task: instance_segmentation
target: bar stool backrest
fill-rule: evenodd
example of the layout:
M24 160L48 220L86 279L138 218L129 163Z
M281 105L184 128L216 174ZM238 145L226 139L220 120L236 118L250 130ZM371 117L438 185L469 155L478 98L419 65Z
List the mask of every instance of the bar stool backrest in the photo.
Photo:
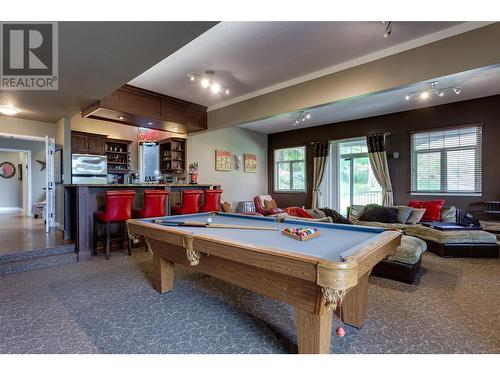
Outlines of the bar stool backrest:
M132 217L132 207L135 194L135 191L131 190L121 190L116 191L106 191L106 217L108 221L126 221Z
M144 190L144 208L143 212L144 217L157 217L166 215L166 204L168 193L163 190Z

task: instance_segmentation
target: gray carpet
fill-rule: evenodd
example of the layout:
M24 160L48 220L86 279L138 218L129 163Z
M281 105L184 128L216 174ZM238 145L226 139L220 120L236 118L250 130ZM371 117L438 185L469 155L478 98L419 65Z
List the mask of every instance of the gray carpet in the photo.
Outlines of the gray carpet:
M109 262L98 256L90 261L59 266L0 277L0 353L292 353L297 351L293 309L289 306L238 288L209 277L181 270L177 271L174 291L160 296L151 286L152 276L151 255L136 250L132 258L114 252ZM425 253L423 263L424 271L416 286L374 277L370 278L368 311L366 324L361 330L346 326L346 338L332 337L332 350L336 353L500 353L500 259L446 259Z

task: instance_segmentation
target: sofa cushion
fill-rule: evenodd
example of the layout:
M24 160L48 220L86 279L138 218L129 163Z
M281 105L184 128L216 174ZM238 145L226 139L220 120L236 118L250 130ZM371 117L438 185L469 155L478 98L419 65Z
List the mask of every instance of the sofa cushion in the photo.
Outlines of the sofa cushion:
M398 209L391 207L386 207L374 204L371 204L366 206L364 210L362 215L360 216L359 220L364 221L376 222L389 223L396 223L397 221Z
M365 208L365 206L363 205L352 205L350 209L349 215L349 219L352 221L353 220L358 220L361 216L362 215Z
M267 200L272 200L272 199L271 195L259 195L261 196L257 196L257 198L259 202L261 207L264 208L265 206L264 201Z
M440 216L441 210L444 205L445 201L443 200L421 201L413 200L408 203L408 207L417 208L425 208L426 210L423 217L422 216L422 221L440 221Z
M308 211L300 207L288 207L285 209L288 215L298 217L312 219L316 218L315 217L311 215Z
M485 231L477 230L443 231L421 225L415 225L413 226L408 226L405 231L405 234L442 244L465 243L496 243L496 236L493 234Z
M396 261L408 264L416 264L419 260L422 254L427 248L427 244L422 240L418 238L406 235L403 235L401 239L401 244L395 250L394 254L388 256L386 259L392 261Z
M457 210L455 206L451 206L449 207L443 207L440 212L440 220L443 222L456 222L456 214Z
M390 223L372 222L356 220L352 220L352 224L357 225L367 226L381 228L388 230L404 230L409 226L408 224L394 223Z

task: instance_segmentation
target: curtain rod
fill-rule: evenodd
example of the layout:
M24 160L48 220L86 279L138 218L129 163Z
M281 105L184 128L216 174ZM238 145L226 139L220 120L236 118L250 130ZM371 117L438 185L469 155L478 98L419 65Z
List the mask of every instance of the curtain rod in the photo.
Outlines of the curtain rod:
M315 145L313 144L324 142L328 142L332 140L324 140L322 141L313 141L308 144L313 145ZM383 132L382 134L385 136L387 136L391 135L391 132ZM375 133L373 134L378 134L376 133Z

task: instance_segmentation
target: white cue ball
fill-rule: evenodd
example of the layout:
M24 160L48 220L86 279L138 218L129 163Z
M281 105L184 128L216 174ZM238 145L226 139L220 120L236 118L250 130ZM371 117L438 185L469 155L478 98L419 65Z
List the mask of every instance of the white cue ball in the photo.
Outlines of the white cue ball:
M212 221L212 217L211 219L210 217L206 219L206 221L209 225Z

